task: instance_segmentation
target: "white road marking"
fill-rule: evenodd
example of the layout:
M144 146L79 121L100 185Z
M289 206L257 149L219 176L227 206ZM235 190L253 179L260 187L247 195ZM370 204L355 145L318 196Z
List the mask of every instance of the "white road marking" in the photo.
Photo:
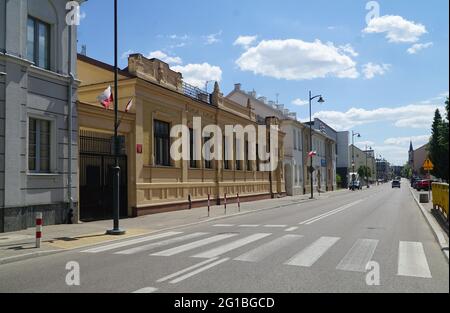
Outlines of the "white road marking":
M103 246L82 251L82 253L98 253L116 249L124 247L150 241L164 238L177 235L182 234L182 232L165 232L167 233L163 233L136 239L111 244Z
M170 275L166 276L162 278L157 281L159 283L166 281L181 275L185 273L196 269L207 264L215 261L219 259L220 258L212 258L214 259L209 259L200 263L196 264L185 269L179 271Z
M364 201L362 199L349 204L345 205L341 207L331 211L317 216L305 221L302 222L298 225L310 225L314 223L323 219L341 212L346 210Z
M236 249L251 243L262 239L263 238L270 236L272 234L262 233L257 233L224 245L214 248L210 250L193 256L193 257L198 258L210 258L217 257L228 252Z
M263 227L268 228L285 228L289 226L287 225L266 225Z
M147 294L156 292L158 289L153 287L145 287L147 288L143 288L133 292L134 293L136 293Z
M405 276L423 278L432 278L432 277L427 260L422 243L416 242L405 242L401 241L399 245L398 272L398 276Z
M255 228L260 227L260 225L246 224L242 225L239 225L239 227L244 228Z
M370 262L378 244L378 240L368 239L359 239L347 254L342 260L337 267L338 270L360 272L366 272L366 267L369 261Z
M310 267L314 265L328 250L340 240L340 238L334 237L323 237L318 240L306 248L287 262L285 264L289 265L305 267Z
M217 225L213 225L213 227L232 227L236 225L231 224L215 224Z
M152 250L161 247L185 241L203 236L209 234L207 233L199 232L197 233L189 234L184 236L173 238L158 242L125 250L117 252L114 254L123 255L129 255L141 252Z
M180 246L176 247L166 250L153 254L150 255L154 256L171 256L197 248L213 243L226 239L236 236L238 235L236 234L220 234L222 235L218 235L197 241Z
M184 275L174 280L170 281L171 284L175 284L194 276L209 269L219 265L229 260L229 258L224 258L208 265L202 268L200 268L190 273Z
M246 253L234 259L234 260L238 261L251 262L258 262L274 253L279 250L285 247L302 238L304 236L296 235L286 235L261 246Z
M295 231L299 229L299 227L291 227L289 228L288 228L284 231L288 232L292 232Z

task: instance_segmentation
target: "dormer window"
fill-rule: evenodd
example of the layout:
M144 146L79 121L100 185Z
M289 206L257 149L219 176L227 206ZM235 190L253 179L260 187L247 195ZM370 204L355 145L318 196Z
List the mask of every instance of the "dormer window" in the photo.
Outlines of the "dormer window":
M34 62L36 66L49 70L50 68L50 25L32 17L28 17L27 28L27 60Z

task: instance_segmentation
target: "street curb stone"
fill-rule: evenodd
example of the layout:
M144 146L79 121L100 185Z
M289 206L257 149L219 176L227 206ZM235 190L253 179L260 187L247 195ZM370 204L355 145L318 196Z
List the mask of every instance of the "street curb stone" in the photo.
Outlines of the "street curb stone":
M441 248L441 250L446 258L447 262L449 262L449 245L447 241L445 240L445 236L443 232L438 224L434 219L434 218L423 206L414 194L414 193L410 186L409 189L416 203L420 209L422 213L433 233L435 237Z

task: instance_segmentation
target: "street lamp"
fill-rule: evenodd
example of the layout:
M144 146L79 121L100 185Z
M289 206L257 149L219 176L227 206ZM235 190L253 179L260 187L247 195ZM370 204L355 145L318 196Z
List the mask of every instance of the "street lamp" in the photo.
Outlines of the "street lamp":
M361 134L354 131L352 131L352 171L352 188L354 187L355 179L356 178L354 174L355 172L355 154L354 150L355 146L354 139L357 135L358 138L361 138Z
M322 96L323 95L312 96L312 92L310 90L309 95L309 103L310 123L310 168L309 170L310 174L311 194L311 199L314 199L314 194L313 187L314 189L313 180L313 175L314 171L313 166L313 157L312 152L313 154L312 139L313 138L312 131L312 101L317 98L318 98L318 103L324 103L325 101Z
M113 216L114 220L113 225L113 229L107 231L107 234L112 235L123 235L126 233L125 230L120 229L119 223L120 215L120 200L119 196L120 186L120 173L121 171L118 158L118 152L119 148L118 143L118 129L119 125L118 114L118 46L118 0L114 0L114 70L114 117L115 115L114 124L114 141L113 145L114 149L114 153L115 165L113 169Z

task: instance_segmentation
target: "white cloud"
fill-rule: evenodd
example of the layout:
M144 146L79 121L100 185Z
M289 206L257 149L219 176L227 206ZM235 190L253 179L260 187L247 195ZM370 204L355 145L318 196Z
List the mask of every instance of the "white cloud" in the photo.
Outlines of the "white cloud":
M309 101L300 99L300 98L293 100L292 103L293 105L302 106L309 104Z
M385 145L398 146L403 146L408 147L411 141L412 141L414 146L421 146L429 142L431 135L421 135L423 136L402 137L398 137L390 138L386 139L384 143Z
M155 58L167 63L170 65L182 64L183 63L181 58L179 57L175 57L169 56L165 53L159 50L151 52L150 52L148 56L146 57L150 59Z
M359 56L359 52L358 54L350 44L345 44L347 45L343 45L339 46L339 49L342 53L347 54L353 57L355 57Z
M364 150L367 145L367 147L375 145L375 142L371 141L358 141L360 142L356 142L355 145L356 146Z
M415 54L424 49L425 49L429 48L433 46L433 43L431 42L427 42L429 43L421 44L415 44L408 49L407 52L410 54Z
M256 74L267 76L279 79L294 80L304 80L329 77L348 78L357 78L359 74L356 68L356 62L349 56L341 52L339 48L332 43L325 44L318 40L311 42L307 42L295 39L288 39L286 40L266 40L262 41L256 46L250 48L240 56L236 63L242 71L250 71Z
M222 35L223 32L221 31L219 32L214 34L210 34L206 36L205 37L206 41L205 44L207 45L211 45L217 43L221 41L218 37Z
M388 15L374 18L370 21L368 25L363 31L365 33L386 33L386 37L390 42L395 43L413 43L418 41L422 35L427 33L426 27L422 24L407 20L400 16Z
M332 127L338 130L349 130L357 126L374 123L383 123L390 124L398 128L405 128L426 129L430 129L434 116L435 110L438 109L443 110L444 108L438 105L417 105L413 104L404 106L392 108L393 107L388 108L384 107L371 110L360 108L352 108L346 112L332 111L322 111L315 114L314 117L322 119Z
M254 35L256 36L239 36L233 44L235 46L241 46L247 49L257 40L258 36Z
M221 68L217 66L213 66L207 63L201 64L188 64L184 66L176 66L172 67L172 70L179 72L183 74L184 81L200 88L204 88L206 81L216 81L220 82L222 78L222 72Z
M391 65L389 64L375 64L370 62L364 65L362 71L366 79L372 79L377 75L383 75L390 69Z
M185 41L189 39L190 38L187 34L183 35L181 35L173 34L169 36L170 39L175 40L180 40Z
M129 56L130 55L136 52L132 51L134 50L129 50L127 51L123 53L122 52L121 59L127 59Z

